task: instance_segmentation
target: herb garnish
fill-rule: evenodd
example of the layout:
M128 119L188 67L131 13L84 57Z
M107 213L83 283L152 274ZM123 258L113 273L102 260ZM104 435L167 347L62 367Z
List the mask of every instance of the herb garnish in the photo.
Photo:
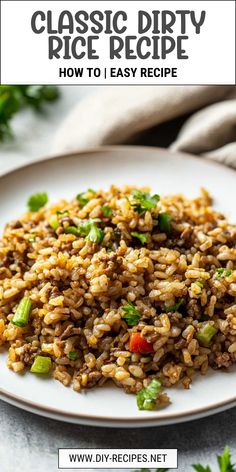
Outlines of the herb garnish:
M131 203L131 204L136 212L140 214L144 213L149 210L156 208L156 204L160 201L160 196L156 194L152 196L151 197L150 193L139 191L141 190L135 190L132 192L135 202L136 203Z
M231 463L231 457L228 446L227 448L226 446L222 455L217 456L217 460L220 470L220 472L236 472L236 465Z
M59 210L55 213L59 216L63 216L61 215L69 214L69 211L67 210L59 211Z
M236 472L236 465L231 463L231 457L228 446L227 448L226 446L222 455L217 456L217 460L219 468L219 472ZM194 471L201 472L212 472L212 471L211 467L207 466L205 466L205 467L200 464L196 464L191 466L196 470ZM144 469L140 469L133 471L136 472L151 472L151 470L146 468L142 468ZM165 472L169 470L169 469L160 468L159 470L159 468L154 471L156 472Z
M202 290L204 287L205 281L201 280L198 280L195 282L197 286L199 286Z
M72 351L71 350L68 354L69 359L72 360L76 360L78 356L77 352Z
M31 232L30 235L29 239L28 240L29 242L34 243L36 242L36 233L35 232Z
M31 299L27 297L23 297L18 305L15 313L11 322L16 326L21 327L27 326L29 322L30 315L32 307L32 303Z
M53 216L52 217L49 222L49 224L54 231L56 231L58 229L59 225L58 217L57 214Z
M78 237L81 236L86 236L86 240L89 241L96 243L101 243L104 237L104 231L97 227L96 224L102 221L98 218L94 218L87 221L83 222L78 226L69 226L64 228L64 232L67 234L72 234Z
M48 200L48 196L47 193L43 192L41 193L37 193L29 197L27 203L29 210L29 211L34 212L38 211L41 207L43 207L47 204Z
M226 446L222 455L217 456L217 460L219 468L219 472L236 472L236 465L231 463L231 457L228 446L227 448ZM212 472L212 471L211 467L207 466L205 467L200 464L199 464L192 465L195 471L200 472ZM133 472L151 472L151 470L146 468L141 468L143 469L138 469ZM159 468L154 470L156 471L154 472L165 472L169 470L170 469Z
M217 269L216 270L216 277L215 277L217 280L224 277L228 277L232 274L232 270L228 270L223 268L219 268Z
M217 333L217 329L209 323L207 323L200 327L200 328L196 335L197 338L201 346L202 344L204 347L208 347L210 344L212 339L215 335Z
M93 223L92 223L90 227L90 229L86 237L86 240L95 243L101 243L104 237L104 231L99 228Z
M90 193L92 193L94 196L96 193L96 191L90 188L87 191L77 194L76 198L79 202L80 203L80 207L83 208L90 200L89 198L85 197L85 194Z
M143 244L147 243L148 239L148 235L144 233L136 232L131 232L131 236L132 236L140 240L141 243Z
M28 106L38 111L41 110L42 106L45 102L50 102L56 100L59 96L59 91L57 87L50 85L2 85L0 88L0 140L4 140L4 139L12 136L12 130L11 132L10 122L13 116L22 109Z
M112 215L113 211L109 206L102 206L101 209L103 213L103 215L107 218L108 218Z
M69 211L67 210L63 210L65 211L57 211L55 215L53 215L49 222L50 225L55 232L59 227L60 225L59 221L59 217L60 217L66 214L69 214Z
M127 304L122 307L122 309L124 313L122 316L125 320L127 322L128 326L132 326L136 325L139 321L141 317L141 313L136 309L134 304L132 302L128 302Z
M171 233L171 224L172 218L170 214L166 213L162 212L164 213L159 213L158 218L158 222L160 231L169 234Z
M85 192L78 194L76 197L76 198L79 202L80 203L80 207L83 208L89 201L89 199L84 197L84 194L87 192Z
M48 374L51 368L52 364L51 358L49 357L37 355L34 360L33 364L31 367L30 372L40 374Z
M226 446L225 448L222 455L217 456L217 460L219 469L219 472L236 472L236 465L231 463L231 457L228 446L227 448ZM204 467L200 464L195 464L197 465L193 465L194 470L198 472L212 472L212 469L208 466Z
M157 379L153 379L149 385L138 392L136 397L137 403L139 410L153 410L157 405L157 398L161 388L161 381Z
M69 226L64 228L64 232L67 234L73 234L73 235L78 237L82 235L81 234L79 227L73 226Z
M165 309L166 312L175 312L179 310L180 306L182 306L184 303L184 298L180 298L178 302L174 305L172 306L166 306Z
M90 188L88 190L86 190L94 195L97 193L94 189Z

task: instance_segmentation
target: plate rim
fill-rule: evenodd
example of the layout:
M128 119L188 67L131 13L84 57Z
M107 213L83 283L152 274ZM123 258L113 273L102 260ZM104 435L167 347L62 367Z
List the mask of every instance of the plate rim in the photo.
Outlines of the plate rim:
M169 148L164 148L156 146L124 145L114 144L116 145L103 145L80 149L77 151L54 154L44 155L38 158L33 158L26 162L16 165L11 168L7 170L0 171L0 179L9 176L9 175L27 168L36 166L49 161L56 159L71 157L81 156L85 154L90 154L115 151L119 150L124 151L141 151L152 152L157 151L162 153L168 155L168 158L172 158L175 156L185 158L189 158L195 161L199 161L206 162L214 167L224 168L227 171L234 173L236 172L236 169L221 162L205 157L199 156L183 151L176 151Z
M236 406L236 395L229 399L215 403L209 407L204 407L196 408L185 413L171 413L163 415L158 412L154 417L132 417L128 418L124 416L118 418L110 416L98 416L93 414L73 413L64 411L57 408L49 407L44 406L37 402L25 399L15 394L10 393L0 386L0 398L4 401L23 409L34 413L66 422L79 423L101 426L109 425L115 427L122 427L155 426L188 421L204 417ZM150 146L120 145L106 145L82 149L74 152L70 152L45 156L35 159L31 159L26 163L17 165L8 170L0 171L0 181L5 178L22 170L37 166L49 162L53 160L64 159L71 157L81 157L86 154L90 154L117 151L128 152L131 150L137 152L145 151L146 152L161 152L169 158L174 158L178 157L187 158L196 161L202 158L189 153L174 151L165 148ZM235 172L234 168L226 166L222 163L207 158L203 158L202 163L206 162L214 167L223 168L231 173Z
M206 417L231 408L236 407L236 398L234 397L226 401L218 402L210 407L204 407L190 411L187 413L168 414L164 416L162 415L151 417L143 417L138 418L134 417L127 418L122 416L118 418L109 416L99 416L91 414L77 414L61 410L56 408L44 406L34 401L28 400L6 391L0 387L0 398L6 402L14 405L27 411L33 412L39 415L58 419L64 422L77 423L88 423L98 425L98 427L101 422L101 426L108 425L117 427L126 426L126 427L153 426L172 424L185 422ZM160 413L157 409L156 414Z

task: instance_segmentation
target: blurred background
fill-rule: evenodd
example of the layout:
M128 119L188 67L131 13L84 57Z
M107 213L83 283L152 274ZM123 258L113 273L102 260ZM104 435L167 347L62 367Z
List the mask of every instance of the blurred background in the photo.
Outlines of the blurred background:
M63 120L71 110L73 106L88 94L96 91L96 87L62 86L56 88L58 95L51 103L46 101L42 103L41 111L37 111L34 106L27 104L14 111L8 121L10 127L11 135L7 133L0 133L0 173L13 167L22 165L33 159L37 159L48 155L51 149L52 139ZM2 106L4 91L0 85L0 129L5 117L5 109L10 105L6 103Z

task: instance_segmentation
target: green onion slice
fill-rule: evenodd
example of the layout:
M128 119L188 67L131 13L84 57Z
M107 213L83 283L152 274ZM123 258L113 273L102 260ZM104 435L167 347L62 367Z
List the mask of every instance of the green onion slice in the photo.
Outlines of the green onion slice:
M210 344L212 339L217 332L217 329L209 323L206 323L200 328L196 335L197 339L198 339L199 343L206 347L208 347Z
M50 357L46 357L38 355L38 356L35 357L33 364L30 370L32 373L43 374L48 374L51 368L52 362Z
M54 231L56 231L60 225L59 224L58 217L59 216L55 215L50 219L49 224Z
M11 322L16 326L21 327L27 326L28 325L31 311L32 305L31 299L27 297L23 297L18 306Z
M113 211L109 206L102 206L101 208L104 216L107 218L108 218L112 215Z
M178 302L175 305L171 306L167 306L166 305L165 310L168 314L168 312L174 312L178 311L180 307L184 304L184 298L180 298Z
M86 240L95 243L100 243L103 241L104 235L104 231L99 228L94 224L91 224L91 226L88 235L86 236Z
M79 193L76 197L76 198L79 202L80 203L80 207L83 208L90 200L89 198L85 197L85 194L90 193L93 195L97 194L96 193L96 191L90 188L85 192Z
M167 213L163 213L165 212L158 214L158 222L160 231L169 234L171 233L171 224L172 216Z
M139 241L143 244L147 243L148 241L148 235L144 233L136 232L131 232L131 236L135 237L135 238L139 239Z
M232 270L228 270L223 268L220 268L216 269L216 279L219 279L224 277L228 277L232 274Z
M78 356L77 352L72 351L71 350L68 354L69 359L72 360L76 360Z
M153 410L157 405L157 398L161 388L161 381L157 379L153 379L149 385L138 392L136 396L137 405L140 411L141 410Z
M78 227L74 226L69 226L64 228L64 233L68 234L72 234L78 237L81 235L80 230Z

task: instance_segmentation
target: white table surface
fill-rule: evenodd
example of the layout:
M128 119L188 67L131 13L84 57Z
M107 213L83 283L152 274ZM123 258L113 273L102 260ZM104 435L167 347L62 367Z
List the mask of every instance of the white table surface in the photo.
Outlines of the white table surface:
M217 471L215 456L227 445L231 448L236 462L236 408L214 416L185 424L155 428L135 429L127 430L123 429L115 430L66 424L40 417L21 410L0 401L0 472L14 472L18 471L31 472L57 472L57 449L62 447L137 448L179 448L179 471L186 472L192 472L191 464L200 462L211 465L213 472ZM46 115L36 116L30 110L20 114L13 120L14 140L0 145L0 173L31 160L46 156L50 151L52 138L57 128L72 106L86 95L95 91L95 87L63 86L61 90L61 99L49 108Z

